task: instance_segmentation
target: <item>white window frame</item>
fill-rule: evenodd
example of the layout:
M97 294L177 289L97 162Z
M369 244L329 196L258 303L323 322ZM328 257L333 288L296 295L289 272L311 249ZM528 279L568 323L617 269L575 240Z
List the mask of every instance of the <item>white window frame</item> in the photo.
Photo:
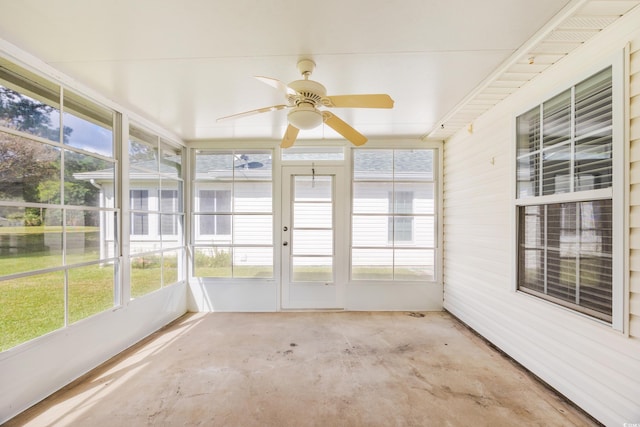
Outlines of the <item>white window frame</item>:
M146 208L136 208L131 210L131 233L135 236L150 236L150 222L149 212L151 195L149 189L139 188L130 188L130 206L134 207L134 200L138 201L143 200L142 197L133 196L135 192L138 196L142 196L142 192L146 192ZM144 218L142 222L142 230L138 230L136 226L136 218ZM139 233L135 231L143 231ZM146 228L144 226L146 221Z
M217 203L213 211L206 211L206 213L198 215L197 218L196 230L197 230L196 236L203 238L213 238L215 237L220 239L225 238L231 239L232 217L233 215L231 207L232 201L232 190L226 190L206 189L202 188L197 190L196 200L199 212L205 212L202 208L202 202L204 199L201 193L211 191L215 193L224 192L229 192L229 209L225 211L217 211ZM229 219L228 232L226 233L219 232L217 221L214 224L214 233L205 233L206 230L203 230L202 222L205 216L213 216L216 220L215 216L224 216ZM216 200L215 196L213 200Z
M269 152L272 160L270 183L272 187L271 198L272 204L270 214L274 225L271 238L272 262L272 268L273 276L268 278L255 278L237 277L233 275L229 277L205 276L196 276L195 255L189 261L190 277L195 277L206 282L221 283L229 282L238 283L253 283L262 282L273 283L279 275L279 260L276 249L275 236L276 201L280 201L274 190L274 184L279 176L279 162L275 161L276 144L269 148L268 144L239 142L230 146L224 145L214 148L207 146L200 147L195 143L190 149L190 180L189 199L194 209L189 213L190 229L190 241L189 246L194 255L199 248L244 248L249 246L233 243L233 223L235 215L242 215L246 212L235 211L232 190L231 211L222 213L229 216L231 220L230 234L200 234L200 217L203 213L201 209L200 191L207 189L198 187L207 180L199 180L197 176L197 155L202 151L219 154L243 154L247 152L259 152L263 154ZM204 244L197 239L218 239L222 237L228 237L228 242L221 242L213 244ZM233 170L234 178L226 182L233 184L235 180L236 169ZM218 213L207 211L207 214L214 215ZM265 245L256 245L256 247L268 247ZM267 214L262 212L257 215ZM256 214L251 211L250 215Z
M440 222L443 214L442 207L442 186L443 172L441 166L443 159L442 145L436 143L417 146L410 144L395 143L391 146L385 144L381 141L370 141L364 148L352 148L349 158L350 168L350 186L354 185L354 151L376 149L395 151L412 150L431 150L433 154L433 174L431 182L434 187L434 212L424 216L432 216L434 220L434 248L424 248L434 251L434 271L432 280L418 280L412 281L393 279L374 280L353 278L353 254L354 246L352 241L349 242L349 283L354 284L370 283L391 284L421 284L442 283L442 269L443 263L441 247L442 237L442 230ZM403 244L407 245L415 241L416 225L412 223L412 241L400 241L398 246L392 245L392 250L403 248ZM352 190L349 202L351 206L350 216L353 217L353 207L354 197ZM392 220L403 216L395 213L387 213ZM349 236L353 235L353 220L349 225ZM395 211L395 201L388 199L394 211ZM395 182L395 177L392 177L390 182ZM395 231L391 236L395 237ZM387 230L387 235L391 234ZM393 263L395 269L395 259Z
M624 207L625 203L624 190L624 146L625 122L628 118L625 109L625 51L619 51L600 62L587 67L557 88L554 92L541 97L515 113L512 119L512 166L511 181L513 206L512 217L513 242L512 261L512 291L527 296L582 317L611 326L615 330L624 332L625 303L628 297L625 293L625 276L624 272L625 260L624 240L625 218ZM586 201L584 200L612 199L612 318L610 323L542 298L532 296L518 289L518 210L521 206ZM612 184L610 188L559 194L542 195L523 198L518 198L517 189L517 139L516 124L517 118L530 110L597 73L608 66L612 67L612 108L613 112L612 131L612 165L613 169Z

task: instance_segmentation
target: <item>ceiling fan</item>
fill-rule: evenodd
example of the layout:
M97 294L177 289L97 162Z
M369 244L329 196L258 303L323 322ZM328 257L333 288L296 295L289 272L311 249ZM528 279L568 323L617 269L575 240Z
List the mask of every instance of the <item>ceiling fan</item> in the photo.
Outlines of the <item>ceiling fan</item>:
M309 59L301 59L296 66L304 79L296 80L287 85L277 79L266 77L256 76L257 79L281 91L285 97L287 103L252 110L219 118L217 121L239 118L256 114L285 109L291 109L287 116L289 123L280 146L284 148L290 147L294 144L300 129L306 130L314 128L324 123L331 127L354 145L358 146L367 142L367 138L330 111L320 109L320 107L359 108L393 108L394 100L388 94L366 94L327 96L325 87L318 82L309 79L315 67L315 62Z

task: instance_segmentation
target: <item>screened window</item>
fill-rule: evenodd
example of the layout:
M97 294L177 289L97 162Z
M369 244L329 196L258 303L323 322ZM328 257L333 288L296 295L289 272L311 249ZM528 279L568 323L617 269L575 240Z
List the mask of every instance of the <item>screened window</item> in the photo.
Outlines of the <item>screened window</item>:
M353 176L351 273L351 280L413 281L435 281L436 225L434 163L435 150L429 149L354 149L353 154Z
M131 227L129 240L131 289L131 298L137 298L156 290L183 280L184 276L185 243L183 230L184 218L183 203L182 148L133 123L129 129L128 154L129 158L130 206Z
M609 67L568 89L517 118L518 274L518 289L603 320L611 322L613 313L613 138L613 95L612 68Z
M7 349L108 309L120 303L120 285L117 272L120 267L116 239L118 207L115 190L118 186L115 170L118 162L113 153L115 112L87 100L6 61L0 59L0 308L0 351Z
M131 216L132 220L131 231L133 235L149 235L149 190L131 190L131 204L132 214Z
M413 218L410 216L400 216L404 214L409 215L413 215L413 192L409 191L399 191L394 193L392 192L389 193L389 203L394 205L393 209L389 210L396 213L395 217L390 217L389 220L388 229L389 241L402 242L409 242L413 240Z
M179 211L179 207L178 190L164 190L160 190L160 209L163 214L161 216L161 229L160 231L162 235L177 235L179 231L178 222L178 216L167 214Z
M517 196L522 198L607 188L612 187L612 115L612 69L609 67L579 84L521 115L516 119L517 131Z
M214 215L200 215L200 233L204 235L231 235L231 191L227 190L200 190L199 194L200 208L200 212L218 213Z
M272 152L263 150L240 150L234 151L196 150L195 155L195 163L193 190L194 273L198 277L245 279L262 278L273 278L274 264L272 182Z

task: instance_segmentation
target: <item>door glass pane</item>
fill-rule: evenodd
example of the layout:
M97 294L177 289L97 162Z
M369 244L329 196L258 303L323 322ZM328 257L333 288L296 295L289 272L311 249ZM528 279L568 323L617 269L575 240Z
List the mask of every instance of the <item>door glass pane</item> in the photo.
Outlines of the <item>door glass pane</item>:
M294 180L294 198L295 202L306 201L331 202L332 196L332 190L331 186L332 178L331 176L295 176Z
M294 176L293 183L292 228L291 233L292 281L314 281L333 282L333 276L333 176Z
M295 256L292 259L292 278L294 282L307 282L314 281L333 282L333 261L332 257Z
M296 203L295 216L293 220L297 228L321 228L332 229L332 205L328 203L315 203L300 202Z
M293 243L292 252L294 256L299 255L322 255L331 256L333 252L333 230L303 230L293 229Z

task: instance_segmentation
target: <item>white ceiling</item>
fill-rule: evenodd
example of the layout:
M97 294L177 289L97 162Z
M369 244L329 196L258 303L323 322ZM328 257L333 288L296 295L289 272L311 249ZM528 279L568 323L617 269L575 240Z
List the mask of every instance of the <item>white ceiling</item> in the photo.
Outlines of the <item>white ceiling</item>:
M335 113L368 137L420 137L431 133L458 105L502 66L559 12L586 1L569 0L328 0L320 1L287 0L82 0L0 0L0 37L39 58L78 81L98 91L114 101L146 117L187 140L205 139L254 138L280 139L286 127L286 110L217 123L215 118L284 102L279 92L251 77L255 75L269 76L288 82L299 78L295 63L302 57L310 57L318 64L312 78L325 85L329 95L360 93L388 93L396 102L393 110L353 109L333 109ZM300 132L298 139L339 138L338 134L324 125L314 130Z

